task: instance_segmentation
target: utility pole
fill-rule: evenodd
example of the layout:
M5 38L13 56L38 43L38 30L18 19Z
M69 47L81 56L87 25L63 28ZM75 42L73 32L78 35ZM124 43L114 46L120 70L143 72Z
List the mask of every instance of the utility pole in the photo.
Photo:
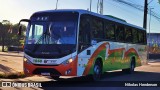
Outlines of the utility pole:
M148 7L148 0L145 0L144 5L144 13L143 26L144 29L147 29L147 19Z
M56 5L56 11L58 7L58 0L57 0Z
M100 14L104 15L103 14L103 0L100 0Z
M97 13L99 13L103 15L103 0L98 0L97 5Z
M90 0L90 12L92 9L92 0Z

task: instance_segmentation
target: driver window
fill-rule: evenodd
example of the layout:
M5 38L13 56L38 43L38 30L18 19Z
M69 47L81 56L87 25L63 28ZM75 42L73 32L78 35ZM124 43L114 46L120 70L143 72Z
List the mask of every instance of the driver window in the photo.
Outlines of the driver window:
M91 32L90 28L91 30L90 25L90 20L89 16L85 15L82 15L80 20L80 24L79 35L79 49L80 51L86 48L90 45L91 39L90 40L91 37L90 30Z

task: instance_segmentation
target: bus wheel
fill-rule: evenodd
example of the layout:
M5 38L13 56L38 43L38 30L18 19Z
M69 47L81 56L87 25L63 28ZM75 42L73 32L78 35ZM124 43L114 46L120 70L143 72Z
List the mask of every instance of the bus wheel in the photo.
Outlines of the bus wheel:
M129 73L134 73L135 65L135 64L134 60L132 60L129 71Z
M132 59L130 66L130 68L124 69L122 69L123 72L131 74L134 73L135 65L134 59L133 61Z
M61 76L51 76L51 78L55 80L59 80L60 78L59 77Z
M102 72L101 62L98 60L96 60L93 70L93 76L92 77L94 81L96 81L100 80Z

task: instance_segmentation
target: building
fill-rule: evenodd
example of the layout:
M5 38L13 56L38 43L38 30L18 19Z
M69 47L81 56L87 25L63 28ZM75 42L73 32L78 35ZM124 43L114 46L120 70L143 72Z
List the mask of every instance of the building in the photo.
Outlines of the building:
M147 36L147 40L149 47L149 53L148 51L149 55L149 59L150 58L153 59L151 58L156 59L160 59L160 33L151 33L149 34L148 32Z

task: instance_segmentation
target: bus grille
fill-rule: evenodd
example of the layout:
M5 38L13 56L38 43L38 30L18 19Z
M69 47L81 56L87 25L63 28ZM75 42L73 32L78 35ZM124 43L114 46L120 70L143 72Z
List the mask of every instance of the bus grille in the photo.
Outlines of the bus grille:
M34 70L33 73L34 74L40 75L42 73L50 73L51 75L60 76L62 74L55 69L51 68L38 68Z

